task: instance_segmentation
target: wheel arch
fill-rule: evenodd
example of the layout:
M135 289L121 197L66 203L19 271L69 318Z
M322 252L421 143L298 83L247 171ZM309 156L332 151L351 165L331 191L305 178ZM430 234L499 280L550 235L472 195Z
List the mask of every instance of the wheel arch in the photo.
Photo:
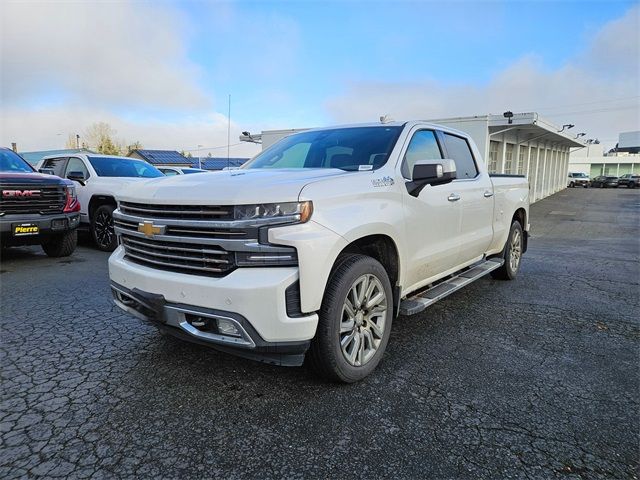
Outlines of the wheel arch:
M353 240L345 247L340 252L334 262L332 270L335 268L341 256L350 253L367 255L381 263L388 275L392 288L393 293L394 311L397 313L399 307L401 287L398 285L400 277L401 270L399 250L395 242L390 236L383 234L371 234Z
M94 194L90 199L87 211L88 211L90 222L93 217L94 212L99 206L106 205L112 205L117 208L117 203L115 199L112 195L104 194Z

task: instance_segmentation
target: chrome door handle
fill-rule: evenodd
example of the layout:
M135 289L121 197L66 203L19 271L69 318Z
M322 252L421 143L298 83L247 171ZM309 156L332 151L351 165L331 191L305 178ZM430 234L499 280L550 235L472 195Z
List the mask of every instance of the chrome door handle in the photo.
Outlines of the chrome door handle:
M495 194L491 191L485 191L484 193L484 197L487 198L489 198L493 196Z
M449 195L447 199L449 200L447 201L454 202L460 200L460 195L453 193Z

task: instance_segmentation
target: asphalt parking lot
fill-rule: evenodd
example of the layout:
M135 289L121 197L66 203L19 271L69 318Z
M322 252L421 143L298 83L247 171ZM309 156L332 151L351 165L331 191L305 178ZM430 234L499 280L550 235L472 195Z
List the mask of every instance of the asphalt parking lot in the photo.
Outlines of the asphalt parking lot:
M361 383L349 386L323 383L302 368L288 369L259 364L166 337L112 306L108 285L106 255L85 243L68 259L49 259L37 248L14 249L3 253L0 271L2 388L0 478L36 476L86 478L128 477L313 478L638 478L640 451L640 234L640 191L568 189L532 206L532 236L519 278L514 283L483 279L414 317L401 317L396 321L387 353L377 372Z

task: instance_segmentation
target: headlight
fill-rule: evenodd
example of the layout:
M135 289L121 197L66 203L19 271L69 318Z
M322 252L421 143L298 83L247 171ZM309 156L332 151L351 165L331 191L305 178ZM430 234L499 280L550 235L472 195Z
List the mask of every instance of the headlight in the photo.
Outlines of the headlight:
M234 207L234 218L237 220L249 220L272 219L282 217L283 220L289 220L302 223L306 222L310 219L313 209L312 202L307 201L303 202L294 202L276 203L262 204L240 205Z

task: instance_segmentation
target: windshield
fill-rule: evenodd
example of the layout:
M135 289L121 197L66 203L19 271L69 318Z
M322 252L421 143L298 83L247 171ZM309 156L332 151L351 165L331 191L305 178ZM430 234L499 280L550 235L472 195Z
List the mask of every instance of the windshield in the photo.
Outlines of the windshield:
M34 171L32 167L24 160L19 155L12 151L7 149L0 149L0 172L12 172L33 173Z
M242 167L247 169L266 168L280 169L289 168L338 168L344 170L367 170L376 169L384 165L388 158L403 127L391 126L393 127L364 127L342 128L304 132L288 136L273 145L258 155Z
M579 178L588 178L588 175L585 173L576 173L575 172L574 177Z
M89 156L89 160L96 172L98 176L107 177L137 177L152 178L165 176L159 170L152 165L144 161L117 157L97 157Z

